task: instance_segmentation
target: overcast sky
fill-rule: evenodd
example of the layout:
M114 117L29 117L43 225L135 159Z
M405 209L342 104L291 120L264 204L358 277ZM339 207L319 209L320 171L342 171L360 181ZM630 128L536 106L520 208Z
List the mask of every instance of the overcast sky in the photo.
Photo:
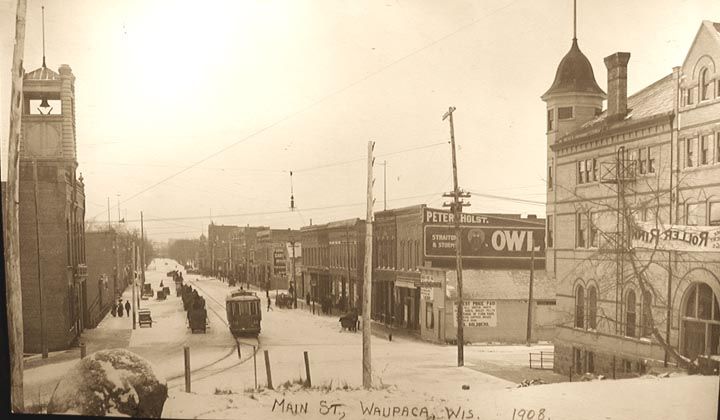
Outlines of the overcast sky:
M278 228L297 227L365 215L367 141L376 141L376 210L383 209L383 161L387 161L387 208L423 203L441 208L441 193L452 188L448 122L441 119L448 106L456 106L455 121L460 186L468 191L529 201L512 201L473 196L469 211L544 214L544 203L545 149L545 104L539 98L551 86L558 63L572 44L572 0L504 0L458 1L418 0L350 1L326 0L165 1L29 0L26 32L25 69L30 72L42 64L41 6L45 5L47 65L53 69L69 63L76 77L78 162L86 184L87 219L107 222L107 200L110 196L112 219L118 220L118 194L121 214L134 226L143 209L151 239L198 237L211 219L220 224L263 224ZM592 63L598 84L606 90L605 56L617 51L630 51L628 90L632 93L666 75L683 60L702 20L720 21L720 3L716 0L579 1L578 8L578 44ZM6 163L15 1L0 0L0 135L4 172ZM297 210L289 212L291 169Z

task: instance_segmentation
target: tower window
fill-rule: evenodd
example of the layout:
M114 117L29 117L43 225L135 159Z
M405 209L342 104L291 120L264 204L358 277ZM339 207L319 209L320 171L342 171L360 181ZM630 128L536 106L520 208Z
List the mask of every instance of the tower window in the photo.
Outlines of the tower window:
M548 109L547 114L547 131L552 131L554 128L554 109Z
M58 99L58 100L51 99L45 100L36 99L32 99L28 101L27 107L28 105L27 113L33 115L60 115L62 112L62 101Z
M548 167L547 184L547 189L552 191L554 183L553 174L553 165L554 161L551 157Z
M558 110L558 120L564 120L573 118L573 107L559 107Z

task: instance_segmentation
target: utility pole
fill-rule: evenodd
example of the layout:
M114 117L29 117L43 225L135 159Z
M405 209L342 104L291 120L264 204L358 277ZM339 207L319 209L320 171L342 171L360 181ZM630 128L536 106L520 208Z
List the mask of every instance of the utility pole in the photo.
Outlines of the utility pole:
M527 319L526 343L529 347L531 345L532 337L532 312L533 292L534 270L534 260L535 252L534 237L530 231L531 253L529 286L529 290Z
M246 280L248 289L250 289L250 280L249 276L250 272L249 265L250 264L249 257L248 234L249 228L249 224L248 224L244 233L245 255L245 264Z
M108 230L112 229L111 228L111 219L110 202L110 198L108 195L107 200L107 205L108 223Z
M34 199L34 205L36 236L36 247L38 290L38 295L40 311L40 333L42 358L44 359L48 357L47 334L45 324L45 303L43 297L43 281L41 268L40 237L39 209L39 190L37 168L37 161L33 160Z
M453 197L453 203L444 203L443 206L450 207L452 211L455 231L455 241L456 261L457 283L458 299L457 306L457 355L459 367L464 366L464 338L463 323L464 314L462 273L461 240L460 215L464 206L470 205L461 199L471 195L459 189L458 182L454 130L453 113L456 108L450 106L448 110L442 117L443 121L449 118L452 155L453 185L453 192L449 193L443 194L444 197Z
M22 293L20 272L19 217L19 148L21 125L23 70L22 64L24 51L26 13L27 6L26 0L17 0L15 40L13 55L9 134L8 141L8 165L7 190L5 198L4 241L5 272L6 278L5 288L7 305L9 357L10 357L11 407L13 412L18 413L24 411L23 382L23 360L24 346L22 308Z
M122 222L121 221L120 201L120 194L116 194L117 199L117 203L118 219L118 223Z
M384 161L383 164L384 168L383 172L384 184L383 188L384 202L384 210L387 210L387 170L386 172L387 166L387 161Z
M292 250L292 258L291 263L292 273L291 275L293 287L293 306L296 310L297 306L297 287L295 273L295 243L294 238L291 242Z
M365 273L363 281L362 325L363 343L363 388L370 389L372 385L371 350L371 321L370 317L371 305L372 260L372 241L373 197L373 170L374 160L373 156L374 142L370 141L368 144L368 164L367 187L367 200L364 267Z

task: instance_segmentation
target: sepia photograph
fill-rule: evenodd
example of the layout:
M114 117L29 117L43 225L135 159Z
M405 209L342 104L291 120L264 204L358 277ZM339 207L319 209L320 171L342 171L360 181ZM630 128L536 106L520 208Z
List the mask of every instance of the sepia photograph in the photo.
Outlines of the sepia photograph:
M713 420L719 418L720 382L720 1L714 0L121 0L0 0L0 142L2 285L0 418L48 416L186 419L429 420Z

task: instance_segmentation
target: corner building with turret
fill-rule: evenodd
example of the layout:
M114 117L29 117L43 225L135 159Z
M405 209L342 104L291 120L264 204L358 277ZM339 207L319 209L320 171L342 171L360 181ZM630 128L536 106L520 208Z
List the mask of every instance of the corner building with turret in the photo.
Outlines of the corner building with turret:
M608 84L605 92L597 85L590 62L580 49L576 38L558 67L552 86L542 96L547 112L547 196L546 269L557 285L557 302L561 317L554 342L555 370L566 375L592 373L617 378L641 374L650 369L694 366L716 368L709 356L720 354L720 129L720 23L703 21L682 65L672 69L668 75L628 97L626 92L631 53L617 52L605 57Z

